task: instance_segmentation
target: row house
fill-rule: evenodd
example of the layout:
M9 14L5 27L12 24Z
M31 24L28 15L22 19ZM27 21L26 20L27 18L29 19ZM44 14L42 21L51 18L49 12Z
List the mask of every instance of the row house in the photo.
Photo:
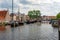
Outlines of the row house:
M47 20L56 19L56 16L42 16L43 21L44 20Z
M14 13L13 16L13 20L16 21L20 21L21 22L26 20L26 18L24 14L20 14L19 12L19 16L17 13ZM12 16L11 17L12 19Z
M9 14L9 11L7 10L0 10L0 22L8 22L12 19L11 18Z

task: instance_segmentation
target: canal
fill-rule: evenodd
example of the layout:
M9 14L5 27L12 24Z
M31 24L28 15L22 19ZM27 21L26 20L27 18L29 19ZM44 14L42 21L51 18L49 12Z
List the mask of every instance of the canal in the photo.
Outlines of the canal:
M41 24L41 25L37 23L33 23L35 24L27 24L29 25L25 24L24 26L20 26L15 28L11 28L10 26L5 27L8 28L4 31L0 31L0 40L58 40L58 28L54 28L50 25L52 24L46 24L48 23L44 24Z

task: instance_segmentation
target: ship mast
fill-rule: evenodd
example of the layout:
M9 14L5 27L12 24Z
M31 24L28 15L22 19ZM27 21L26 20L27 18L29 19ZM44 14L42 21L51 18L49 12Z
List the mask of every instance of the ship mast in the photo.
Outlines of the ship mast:
M13 14L14 16L13 11L13 0L12 1L12 11L11 16L12 14L12 21L13 19Z
M19 22L20 13L20 9L18 7L18 20Z

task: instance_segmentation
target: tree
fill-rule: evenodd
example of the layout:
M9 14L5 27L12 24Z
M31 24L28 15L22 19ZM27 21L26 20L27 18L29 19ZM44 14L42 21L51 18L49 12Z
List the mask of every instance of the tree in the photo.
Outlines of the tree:
M58 20L60 17L60 12L59 12L56 17L57 17Z
M31 11L28 11L28 16L31 18L36 18L41 16L41 14L39 10L35 10Z
M33 14L32 16L33 12L34 11L29 11L28 14L29 17L32 18L33 18Z
M36 15L37 17L41 16L41 14L39 10L36 10Z

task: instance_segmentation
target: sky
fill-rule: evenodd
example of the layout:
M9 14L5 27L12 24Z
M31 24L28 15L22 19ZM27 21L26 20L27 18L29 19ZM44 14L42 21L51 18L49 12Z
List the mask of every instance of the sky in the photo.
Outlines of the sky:
M41 15L52 16L56 16L60 11L60 0L13 0L14 6L13 4L14 8L14 12L17 12L19 7L19 10L21 13L28 14L28 11L33 10L40 10L41 14ZM0 0L0 10L4 9L2 10L7 9L9 9L9 12L13 11L11 10L12 8L12 0Z

